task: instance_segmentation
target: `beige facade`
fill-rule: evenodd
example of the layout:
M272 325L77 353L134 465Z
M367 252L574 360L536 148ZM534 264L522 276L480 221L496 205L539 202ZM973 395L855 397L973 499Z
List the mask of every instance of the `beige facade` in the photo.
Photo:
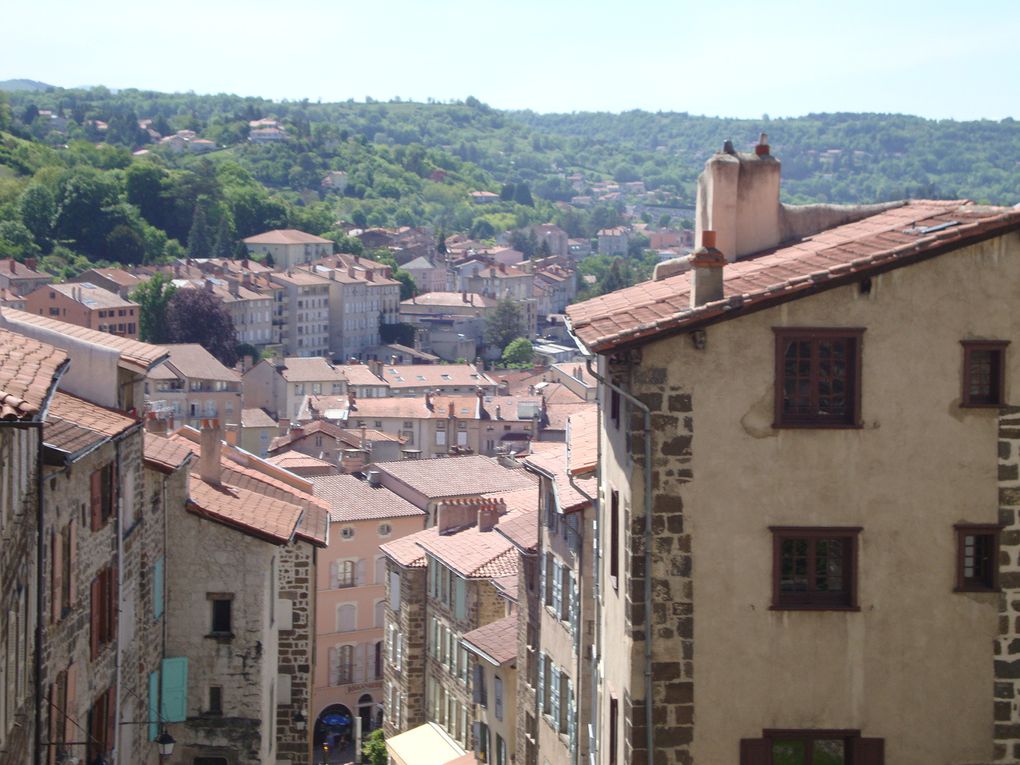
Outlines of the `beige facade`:
M281 289L276 296L278 300L274 317L280 321L281 334L280 341L285 355L300 357L325 357L329 354L330 318L329 294L330 289L328 280L299 269L292 269L285 272L274 273L269 276L269 281Z
M330 254L333 249L333 241L292 229L265 232L242 240L251 256L263 260L268 256L272 258L274 268L284 270L289 269L299 264L307 263Z
M159 418L172 418L175 427L186 425L199 428L203 419L218 419L227 427L237 427L241 417L241 377L237 372L226 367L201 346L196 344L172 344L161 346L171 355L163 364L150 371L145 380L146 410Z

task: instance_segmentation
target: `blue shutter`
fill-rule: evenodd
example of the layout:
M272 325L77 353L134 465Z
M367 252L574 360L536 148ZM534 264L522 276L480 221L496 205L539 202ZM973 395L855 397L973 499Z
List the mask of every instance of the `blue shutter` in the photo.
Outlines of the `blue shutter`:
M159 720L159 671L149 673L148 684L148 737L150 741L155 740L159 731L158 718Z
M554 664L551 671L551 678L550 683L551 689L550 693L551 697L551 715L554 729L559 731L560 707L561 700L560 697L560 677L558 671Z
M562 587L561 570L559 562L554 559L551 573L552 579L552 607L557 619L561 618L562 606Z
M567 703L568 715L568 734L569 748L572 755L576 750L576 705L573 693L572 681L568 678L565 693L565 703Z
M188 659L185 657L165 658L162 663L163 678L162 691L162 717L165 722L184 722L187 717L187 699Z
M541 716L544 711L545 706L544 691L545 693L544 682L544 671L545 657L544 653L539 652L537 658L538 663L537 680L537 695L538 715Z
M163 614L164 608L164 558L159 558L155 563L153 567L152 578L152 590L153 616L154 620L158 620Z
M547 565L546 556L544 553L540 553L540 599L543 604L548 605L547 598Z
M575 636L578 634L580 609L580 596L579 579L572 573L570 579L572 595L570 606L570 621L571 633Z

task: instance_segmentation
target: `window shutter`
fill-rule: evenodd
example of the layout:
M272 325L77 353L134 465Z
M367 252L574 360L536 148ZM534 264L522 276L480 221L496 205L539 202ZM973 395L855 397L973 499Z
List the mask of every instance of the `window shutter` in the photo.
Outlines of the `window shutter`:
M576 704L573 693L572 681L568 678L565 693L565 701L568 710L567 717L568 733L569 748L572 753L576 750L576 717L575 712L576 708Z
M855 741L855 748L854 765L884 765L884 739L880 738L860 738Z
M472 676L472 701L476 704L481 704L481 688L482 681L481 676L482 672L482 668L480 664L476 663L474 666Z
M547 562L545 554L540 554L540 590L545 603L548 604L547 575Z
M76 573L77 563L77 523L73 518L69 524L70 534L70 551L69 560L66 564L69 568L68 573L70 585L69 590L70 603L66 605L70 607L75 604L77 596L77 577Z
M365 681L365 655L367 644L363 643L359 643L355 648L354 653L354 666L352 676L352 682L358 683Z
M459 620L464 620L466 612L466 592L465 581L458 576L455 579L455 617Z
M740 743L740 765L771 765L771 742L767 739L742 739Z
M576 636L579 629L580 605L580 591L578 578L572 574L570 579L572 596L571 600L570 615L570 621L571 633Z
M496 719L501 721L503 718L503 683L501 678L497 676L494 679L494 711Z
M355 582L359 587L367 584L365 572L365 562L363 559L359 559L356 564L356 577Z
M545 654L540 652L537 657L537 703L540 716L544 709L544 695L545 691L544 684L544 674Z
M390 601L390 608L394 613L398 613L400 608L401 579L399 572L391 572L389 580L390 590L389 589Z
M148 679L148 740L153 741L157 737L159 730L159 671L150 672Z
M333 561L330 565L330 589L336 589L339 587L339 561Z
M329 685L334 686L339 685L339 648L335 646L329 649Z
M90 636L91 656L93 660L98 657L101 643L101 633L103 620L102 595L102 582L103 574L99 573L93 580L91 584L90 601Z
M113 749L116 741L117 717L115 712L117 709L117 690L116 686L112 686L105 693L106 716L105 739L107 750Z
M558 729L560 714L560 678L559 673L554 666L551 674L550 685L551 707L551 716L554 724L554 728Z
M552 606L557 618L561 617L562 597L562 582L559 562L553 559L550 575L552 578Z
M162 716L164 722L182 722L186 720L187 710L188 657L176 657L163 659L162 664L163 681L162 686Z
M108 584L107 591L109 595L108 609L108 617L109 631L106 636L108 641L113 641L117 639L118 633L119 603L119 597L117 568L110 568L106 569L108 580Z
M67 718L64 724L64 741L78 740L72 737L78 732L76 717L77 717L76 692L76 682L77 668L73 663L67 670L67 689L66 694Z
M164 558L160 558L154 563L152 578L152 586L153 618L158 619L162 616L164 607Z
M51 621L55 623L60 619L62 608L62 590L63 570L64 569L62 535L51 529L51 542L50 547L52 558L52 574L50 591L51 597Z
M480 753L481 739L480 731L481 727L481 723L476 721L472 723L472 737L474 745L473 750L476 756Z
M90 483L91 521L91 530L96 531L102 526L102 469L94 471L91 475Z

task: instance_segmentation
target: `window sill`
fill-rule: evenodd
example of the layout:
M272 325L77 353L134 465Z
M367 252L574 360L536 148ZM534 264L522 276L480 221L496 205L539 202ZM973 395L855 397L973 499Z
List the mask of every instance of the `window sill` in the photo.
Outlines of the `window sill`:
M772 429L789 430L858 430L864 427L862 422L852 423L822 422L787 423L779 422L773 422Z
M958 407L961 409L990 410L995 410L1008 405L1004 402L992 403L965 403L961 402Z
M952 592L957 593L982 594L980 593L991 594L1002 593L1001 587L985 587L973 585L968 586L956 586Z
M212 632L205 635L205 639L213 639L219 642L229 642L233 640L235 636L232 632Z
M846 606L823 604L783 604L775 605L769 607L769 611L825 611L848 612L857 612L861 611L861 607L856 605L850 606Z

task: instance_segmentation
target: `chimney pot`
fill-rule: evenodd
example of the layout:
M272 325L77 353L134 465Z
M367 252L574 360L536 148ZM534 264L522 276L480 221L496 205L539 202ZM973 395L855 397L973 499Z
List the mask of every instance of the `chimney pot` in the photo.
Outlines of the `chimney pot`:
M702 234L702 247L695 252L691 259L692 273L690 293L690 307L694 308L723 298L723 268L726 262L725 256L714 247L717 233L713 230L704 230Z
M16 261L12 258L8 261L9 265L9 269L11 273L16 273Z
M755 154L760 157L763 156L768 156L770 153L770 148L768 142L767 133L763 132L760 135L759 141L755 148Z
M200 449L199 472L202 479L215 485L219 485L221 478L221 465L222 431L219 421L215 419L203 419L201 424L200 439Z

